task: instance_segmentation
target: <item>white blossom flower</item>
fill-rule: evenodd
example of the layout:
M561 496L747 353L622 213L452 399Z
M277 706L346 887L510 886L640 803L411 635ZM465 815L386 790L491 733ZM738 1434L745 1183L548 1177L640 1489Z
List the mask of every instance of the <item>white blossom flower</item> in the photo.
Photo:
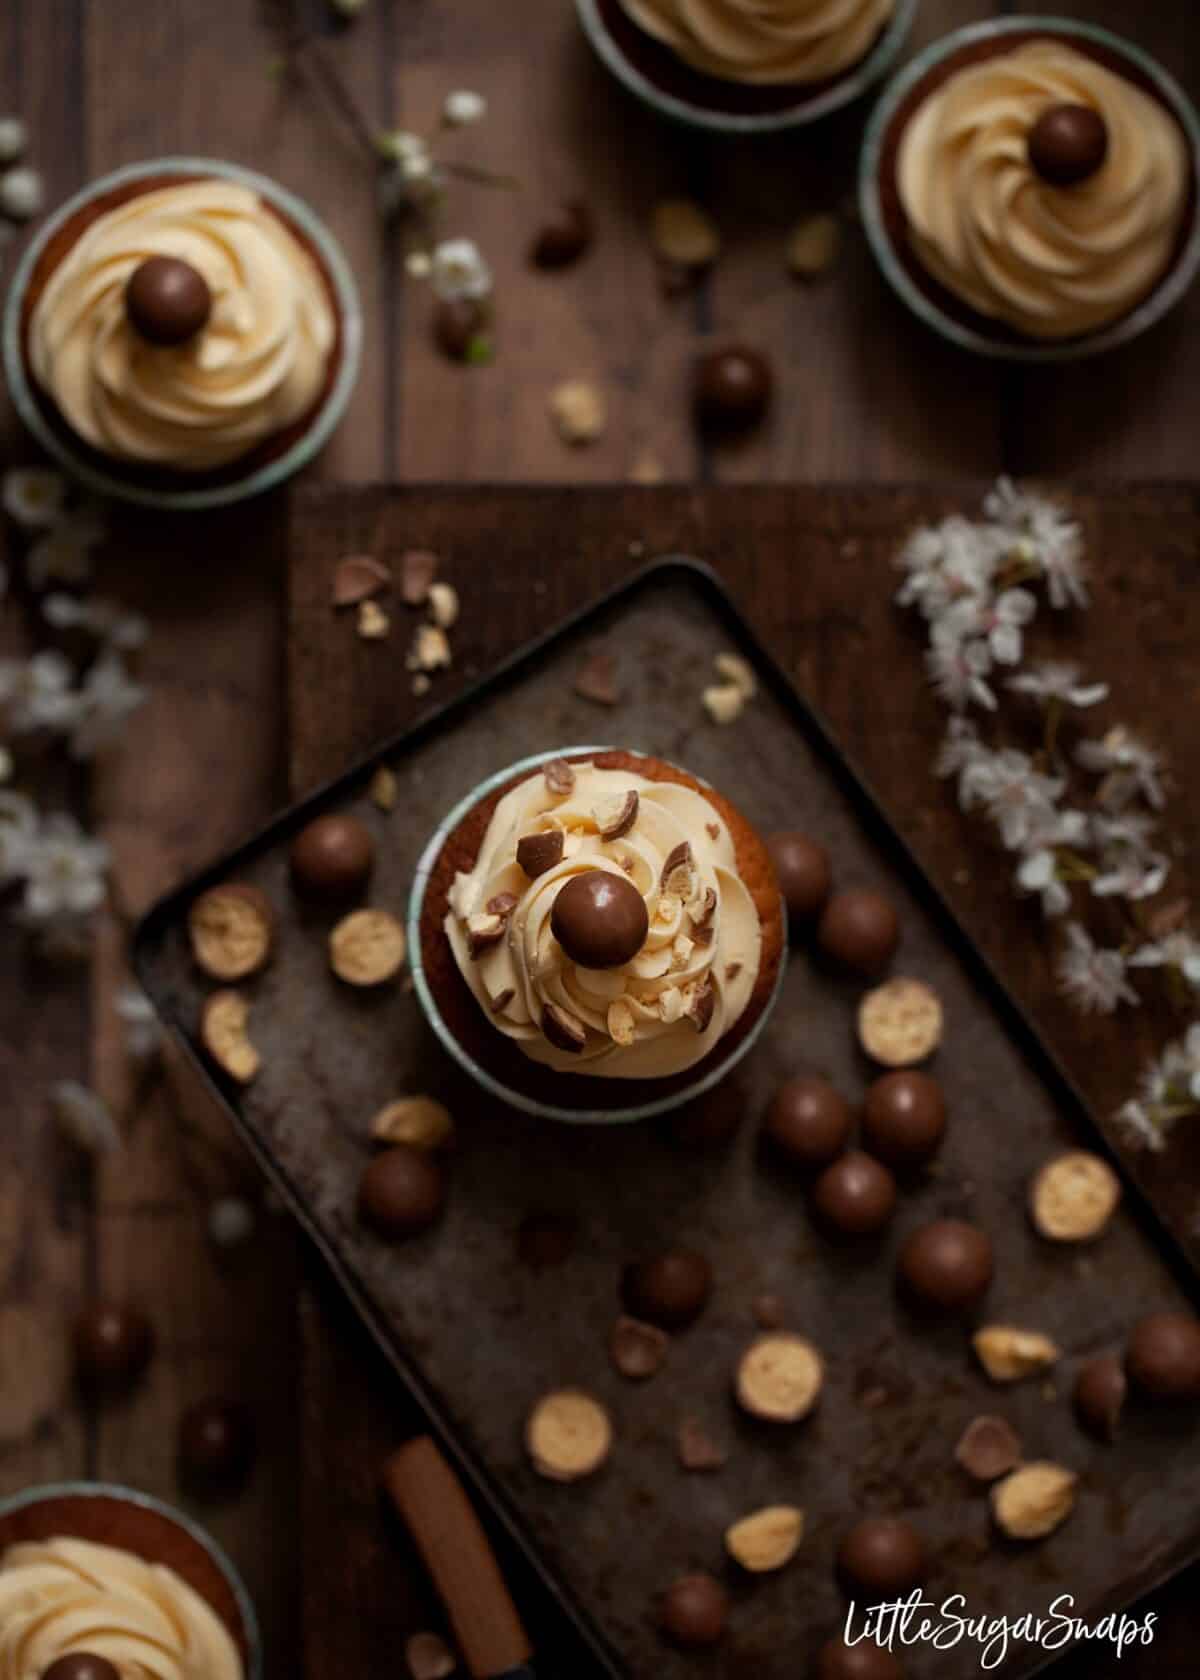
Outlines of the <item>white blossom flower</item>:
M977 605L971 602L963 603L951 612L959 614L967 634L983 637L994 660L999 664L1015 665L1020 662L1023 649L1022 628L1036 616L1037 604L1035 597L1026 589L1014 588L1003 591L991 601Z
M1156 895L1165 883L1169 872L1169 861L1165 854L1141 851L1131 847L1115 847L1102 854L1099 873L1091 881L1091 890L1096 897L1120 897L1136 902Z
M34 591L41 592L53 584L84 585L91 579L94 563L94 550L102 535L102 530L92 517L85 515L71 515L62 519L32 544L25 557L25 572L29 585Z
M52 649L34 654L29 660L9 659L0 661L0 715L13 735L31 733L41 729L57 730L71 727L78 714L78 698L72 687L72 668L64 656Z
M907 575L895 599L900 606L919 604L926 619L935 620L960 600L985 597L995 568L995 549L984 528L955 515L934 527L921 527L912 534L894 561Z
M59 917L84 917L96 910L105 897L105 878L110 856L107 845L86 835L74 818L66 814L55 814L45 820L31 848L25 872L24 912L29 921L47 922Z
M976 726L970 719L957 714L951 718L934 760L934 774L941 779L958 778L958 800L961 810L969 810L978 798L973 786L976 773L991 757L991 750L980 740Z
M421 135L405 129L381 132L376 138L376 145L381 155L386 161L401 165L415 165L418 174L425 172L421 166L430 159L429 144Z
M1145 1148L1156 1153L1165 1149L1167 1138L1167 1128L1153 1110L1144 1103L1133 1098L1123 1105L1113 1119L1118 1134L1129 1148Z
M13 117L0 118L0 163L10 164L21 156L27 146L27 134L25 125L19 118Z
M54 628L63 629L79 628L118 651L133 651L144 645L149 633L148 623L142 615L128 612L114 601L102 597L82 598L61 592L55 592L46 596L42 603L43 616Z
M26 795L10 789L0 790L0 886L26 876L31 853L38 834L39 826L38 814L32 800Z
M975 766L970 776L970 795L982 803L999 830L1003 844L1010 850L1023 849L1036 842L1059 818L1056 803L1065 790L1065 781L1036 772L1028 755L1015 749L1002 749Z
M1027 695L1044 704L1053 701L1079 708L1090 707L1104 700L1110 691L1106 683L1082 684L1080 667L1073 662L1046 660L1036 664L1030 670L1009 678L1006 685L1010 690Z
M991 656L984 641L962 641L954 629L943 620L933 624L930 646L924 656L930 683L942 702L958 712L974 703L988 710L995 710L997 703L994 692L985 680L991 669Z
M121 1137L109 1107L98 1094L77 1081L60 1081L52 1087L50 1095L51 1108L61 1134L78 1149L93 1155L112 1152L121 1146Z
M1098 947L1081 923L1073 922L1066 926L1066 940L1058 958L1057 971L1060 989L1081 1012L1113 1013L1121 1003L1137 1004L1139 1000L1126 976L1126 961L1119 949Z
M486 297L492 289L492 273L473 240L459 238L438 243L432 254L432 286L439 297L448 300L463 298L476 299Z
M984 513L1001 531L1011 551L1015 549L1021 559L1037 567L1045 579L1051 607L1061 610L1072 604L1086 608L1088 599L1081 527L1059 505L1043 497L1019 490L1008 477L1002 477L984 499Z
M130 678L121 658L114 651L106 651L90 666L79 693L79 715L71 730L70 749L72 756L79 759L89 758L119 735L125 720L145 702L148 690Z
M40 213L45 199L41 175L31 167L19 165L6 170L0 177L0 212L14 220L25 221Z
M1154 809L1161 809L1166 802L1162 781L1163 762L1160 754L1136 737L1125 726L1116 726L1099 739L1083 740L1076 748L1076 761L1085 768L1105 777L1096 797L1106 810L1120 812L1139 794Z
M37 468L14 468L4 473L0 486L0 494L5 512L19 525L29 528L52 525L61 517L68 487L63 475L51 469Z
M1128 959L1128 966L1149 968L1164 967L1175 969L1193 988L1200 988L1200 943L1187 929L1179 929L1155 941L1146 943L1135 949Z
M486 114L487 108L486 98L476 92L466 89L453 91L446 96L443 108L443 117L446 124L453 127L460 127L472 125L482 120Z
M1071 904L1070 890L1061 873L1059 848L1076 848L1087 843L1088 823L1084 813L1076 810L1057 811L1048 807L1041 820L1034 818L1026 838L1024 855L1016 873L1018 891L1039 896L1043 913L1049 917L1056 917L1066 913Z
M141 1063L150 1061L161 1050L161 1031L157 1015L148 997L136 986L125 986L118 994L114 1005L116 1014L124 1029L124 1047L131 1060Z

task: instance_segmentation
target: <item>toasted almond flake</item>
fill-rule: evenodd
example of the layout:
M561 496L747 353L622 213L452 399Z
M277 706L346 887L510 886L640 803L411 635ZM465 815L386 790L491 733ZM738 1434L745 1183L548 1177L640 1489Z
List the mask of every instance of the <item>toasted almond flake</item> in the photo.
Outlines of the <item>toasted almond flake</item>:
M357 613L356 630L359 637L364 640L379 640L386 639L390 632L390 619L386 612L373 600L367 599L359 603Z
M789 236L787 244L787 265L792 274L801 279L813 279L827 271L836 259L840 242L840 229L837 221L832 215L822 214L807 217L798 222Z
M714 221L700 206L687 199L666 199L654 206L651 224L651 239L655 254L665 262L687 270L709 266L720 252L720 236Z

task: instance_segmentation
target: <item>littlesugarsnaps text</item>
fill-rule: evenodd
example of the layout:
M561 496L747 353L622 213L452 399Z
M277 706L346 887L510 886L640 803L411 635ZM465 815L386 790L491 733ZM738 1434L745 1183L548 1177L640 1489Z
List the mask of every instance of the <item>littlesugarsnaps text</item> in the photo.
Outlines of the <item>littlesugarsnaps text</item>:
M1153 1644L1157 1617L1153 1612L1138 1616L1116 1610L1092 1622L1076 1614L1074 1596L1062 1593L1042 1612L1028 1612L1013 1616L971 1613L963 1594L953 1594L939 1603L923 1597L917 1588L908 1597L876 1604L862 1611L852 1602L845 1617L844 1640L849 1647L868 1641L892 1652L923 1643L943 1652L958 1648L975 1649L981 1670L999 1669L1015 1644L1033 1645L1047 1652L1059 1652L1078 1642L1104 1643L1120 1658L1128 1648Z

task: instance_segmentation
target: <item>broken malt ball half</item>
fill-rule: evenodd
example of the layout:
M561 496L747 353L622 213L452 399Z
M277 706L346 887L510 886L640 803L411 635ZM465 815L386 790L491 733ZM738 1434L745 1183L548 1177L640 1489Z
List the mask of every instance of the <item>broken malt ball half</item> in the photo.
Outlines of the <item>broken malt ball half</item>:
M1066 1151L1047 1162L1036 1175L1030 1188L1030 1211L1033 1222L1040 1234L1054 1242L1075 1242L1088 1241L1100 1235L1116 1210L1121 1194L1120 1182L1114 1170L1099 1156L1083 1150Z
M803 1536L805 1515L798 1507L778 1505L757 1510L729 1526L725 1533L725 1544L728 1552L743 1569L756 1574L773 1572L783 1567L795 1556Z
M406 938L400 922L388 912L377 909L358 909L335 924L329 935L330 962L335 974L346 983L358 987L369 987L392 980L402 967L406 952Z
M248 1084L256 1077L261 1065L261 1059L248 1034L249 1003L241 993L231 989L223 989L210 995L204 1004L201 1020L201 1042L212 1060L227 1075L241 1084Z
M1070 1514L1074 1507L1079 1479L1075 1473L1050 1461L1035 1461L1019 1467L993 1486L990 1497L993 1515L1000 1530L1011 1538L1023 1540L1041 1539L1054 1531Z
M526 1447L534 1469L543 1477L560 1482L573 1482L590 1476L605 1462L611 1450L613 1431L608 1412L597 1400L580 1390L562 1389L547 1393L532 1409L526 1424Z
M869 991L861 1000L858 1016L858 1035L863 1050L874 1061L890 1068L911 1067L927 1059L938 1048L943 1032L943 1012L939 998L931 987L917 979L897 977Z
M756 1340L742 1357L736 1373L735 1390L739 1403L749 1415L768 1421L786 1423L798 1422L810 1413L818 1400L824 1377L823 1360L813 1344L800 1335L788 1332L765 1334Z
M251 884L234 882L217 885L202 893L192 904L188 918L189 935L194 959L203 972L211 978L227 982L247 978L262 969L269 959L274 941L275 917L271 904L260 888Z

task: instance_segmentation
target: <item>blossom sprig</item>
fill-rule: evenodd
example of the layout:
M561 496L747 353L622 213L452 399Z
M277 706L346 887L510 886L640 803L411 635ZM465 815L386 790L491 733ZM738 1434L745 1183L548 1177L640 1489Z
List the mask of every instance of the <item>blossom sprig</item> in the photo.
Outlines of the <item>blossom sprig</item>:
M1144 1071L1137 1096L1129 1100L1116 1112L1115 1121L1118 1132L1130 1147L1158 1152L1166 1148L1171 1131L1179 1121L1200 1116L1200 1021L1193 1021L1183 1037L1168 1044L1162 1052Z

